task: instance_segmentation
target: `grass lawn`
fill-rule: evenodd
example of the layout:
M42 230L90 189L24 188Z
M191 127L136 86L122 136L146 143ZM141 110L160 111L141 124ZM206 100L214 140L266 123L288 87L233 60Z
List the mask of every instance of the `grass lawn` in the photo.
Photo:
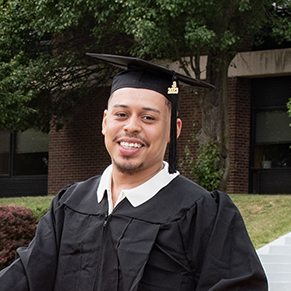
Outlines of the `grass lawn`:
M18 206L35 207L39 205L47 205L49 206L54 196L38 196L34 197L31 196L27 197L21 197L5 198L1 198L0 201L0 205L4 206L13 205Z
M248 231L252 241L256 249L260 248L266 244L291 231L291 195L256 195L234 194L233 195L229 195L240 211L244 219Z
M239 209L244 219L248 231L255 248L257 249L285 234L291 231L291 195L262 195L240 194L232 194L230 197ZM6 206L9 205L25 206L31 209L35 217L38 219L48 211L50 203L53 197L54 196L44 196L40 197L31 197L9 198L0 198L0 205Z

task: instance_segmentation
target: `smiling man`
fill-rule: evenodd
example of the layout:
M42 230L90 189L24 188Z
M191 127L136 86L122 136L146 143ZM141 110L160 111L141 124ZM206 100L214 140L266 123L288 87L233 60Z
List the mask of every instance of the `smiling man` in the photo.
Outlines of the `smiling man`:
M114 92L108 104L108 110L105 111L104 115L102 132L105 136L105 145L112 159L114 167L120 172L127 174L134 174L142 175L148 173L152 176L161 170L161 161L163 160L166 148L170 135L170 107L166 105L165 99L161 94L151 90L145 89L123 88ZM179 119L179 131L182 123ZM145 181L150 177L144 177Z
M182 122L177 116L177 107L180 81L190 85L211 88L210 85L138 59L107 55L91 54L89 55L116 66L126 68L114 78L107 108L104 112L102 127L106 147L113 161L101 176L94 177L86 181L66 186L53 200L50 211L41 219L34 239L28 247L18 249L18 259L9 267L0 272L0 281L1 291L47 291L51 290L60 291L194 291L267 291L266 277L250 240L239 212L226 194L216 191L210 193L198 185L182 176L176 170L176 140L181 133ZM164 156L169 142L169 164L164 161Z
M144 183L158 173L163 167L163 161L170 134L170 121L171 111L170 106L164 96L157 92L147 89L123 88L114 92L108 103L108 110L105 111L103 122L103 133L105 137L105 145L112 159L112 193L114 203L122 189L128 189L136 187ZM177 135L179 135L181 128L181 120L177 119Z

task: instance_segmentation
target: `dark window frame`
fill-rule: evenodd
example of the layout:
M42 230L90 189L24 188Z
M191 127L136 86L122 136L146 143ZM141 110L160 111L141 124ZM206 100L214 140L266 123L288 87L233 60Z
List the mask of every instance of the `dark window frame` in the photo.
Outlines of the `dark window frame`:
M4 179L16 177L27 176L47 176L48 174L49 173L43 174L15 174L14 167L15 163L15 159L16 151L15 153L16 145L16 134L18 134L14 132L10 132L10 136L9 141L10 142L9 147L9 169L8 174L0 174L0 179ZM46 159L48 162L48 158L47 156ZM47 151L47 155L48 157L48 152Z
M249 164L249 193L263 193L260 191L267 191L262 185L260 179L261 174L264 175L268 173L275 175L279 175L279 173L290 173L291 167L275 167L268 169L256 169L255 166L256 124L255 124L257 112L268 111L282 110L287 112L287 103L291 95L290 85L291 83L291 76L280 76L276 77L262 78L252 80L252 84L251 107L250 149ZM262 87L264 82L268 82L268 86ZM281 188L278 186L279 192ZM272 194L271 193L264 193L266 194ZM275 105L270 104L274 103ZM281 88L280 86L284 86Z
M12 175L12 171L13 155L13 133L9 132L9 156L8 160L9 166L8 164L9 169L8 170L8 174L0 174L0 179L3 178L10 178Z

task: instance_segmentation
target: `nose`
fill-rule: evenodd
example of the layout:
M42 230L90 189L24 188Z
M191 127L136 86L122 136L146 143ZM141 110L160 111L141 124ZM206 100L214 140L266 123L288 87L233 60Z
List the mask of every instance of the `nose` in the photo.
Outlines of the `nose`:
M124 130L127 132L131 132L129 133L135 132L139 132L141 131L141 127L139 118L138 117L134 115L127 119L126 125L125 123L124 128Z

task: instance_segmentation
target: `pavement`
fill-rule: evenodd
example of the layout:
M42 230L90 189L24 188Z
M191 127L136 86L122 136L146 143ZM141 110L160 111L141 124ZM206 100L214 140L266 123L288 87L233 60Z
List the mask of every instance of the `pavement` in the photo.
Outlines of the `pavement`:
M269 287L269 291L291 291L291 232L272 242L257 250L257 252L267 276L268 280Z

